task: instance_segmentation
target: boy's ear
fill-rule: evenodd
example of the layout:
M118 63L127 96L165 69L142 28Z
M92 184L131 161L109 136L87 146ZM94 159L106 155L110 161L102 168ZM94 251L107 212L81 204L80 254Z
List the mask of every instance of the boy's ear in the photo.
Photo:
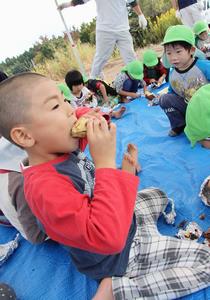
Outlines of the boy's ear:
M21 127L16 127L12 128L11 132L10 133L11 138L15 143L23 148L28 148L32 147L35 143L35 141L29 130L27 128L20 126Z
M192 46L190 50L190 52L193 56L196 50L196 47Z

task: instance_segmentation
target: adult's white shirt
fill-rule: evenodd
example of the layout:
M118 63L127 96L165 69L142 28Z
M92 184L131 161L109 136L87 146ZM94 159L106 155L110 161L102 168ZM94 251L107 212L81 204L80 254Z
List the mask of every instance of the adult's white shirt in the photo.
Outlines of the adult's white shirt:
M128 3L134 2L134 0L127 0L129 1L123 0L95 0L96 4L97 13L96 22L96 30L105 31L124 31L129 30L129 28L128 13L126 4ZM91 0L83 0L84 2L85 3Z

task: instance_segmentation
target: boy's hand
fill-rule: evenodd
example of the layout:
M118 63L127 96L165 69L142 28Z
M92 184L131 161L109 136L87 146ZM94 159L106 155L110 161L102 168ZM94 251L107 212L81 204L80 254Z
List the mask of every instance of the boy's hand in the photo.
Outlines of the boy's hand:
M90 151L90 153L93 159L96 168L116 168L115 158L116 154L116 128L115 124L111 123L112 124L108 125L106 120L102 117L101 116L99 120L98 118L88 120L87 127L87 137L89 145Z
M156 83L156 80L153 78L152 78L148 81L151 83Z
M163 82L166 76L164 73L158 80L157 82L159 86L162 85Z
M139 98L141 95L141 93L137 93L139 92L135 93L131 92L129 95L130 97L136 99L134 98Z

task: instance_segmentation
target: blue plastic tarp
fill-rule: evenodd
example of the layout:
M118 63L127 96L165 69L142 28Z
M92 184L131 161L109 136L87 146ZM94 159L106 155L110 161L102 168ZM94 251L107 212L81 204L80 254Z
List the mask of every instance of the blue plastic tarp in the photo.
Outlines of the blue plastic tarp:
M167 225L162 216L159 220L158 227L162 234L171 235L175 235L178 230L177 225L184 220L197 222L204 231L210 226L210 208L204 205L198 195L201 184L205 177L210 175L210 150L204 149L198 144L195 148L191 148L189 142L184 134L174 138L168 137L167 134L170 128L168 120L164 113L159 106L148 107L146 99L142 98L126 104L126 111L122 119L113 121L117 124L117 166L121 166L122 157L128 143L135 143L139 149L139 160L142 166L142 171L139 175L140 179L139 189L153 186L164 190L170 198L174 199L177 216L175 225ZM19 247L3 266L0 269L0 281L5 282L12 285L16 292L19 300L55 300L59 299L72 300L89 300L95 293L97 286L96 282L87 278L75 269L67 252L59 245L51 241L48 241L41 245L37 246L32 245L23 239L21 239ZM0 243L5 243L15 237L16 232L13 228L0 227ZM210 300L210 288L182 298L190 300ZM204 213L205 215L205 220L200 220L199 216Z

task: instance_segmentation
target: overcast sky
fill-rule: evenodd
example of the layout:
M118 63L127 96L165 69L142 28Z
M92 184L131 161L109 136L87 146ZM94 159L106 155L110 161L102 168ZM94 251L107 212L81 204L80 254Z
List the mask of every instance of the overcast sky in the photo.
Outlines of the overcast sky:
M52 34L56 36L62 33L65 29L60 17L59 13L56 8L55 0L0 0L0 62L5 60L5 58L19 55L33 46L36 41L38 41L40 36L46 35L51 38ZM92 0L86 4L75 7L66 8L62 12L68 27L74 26L79 27L82 22L90 22L96 15L95 1ZM59 4L67 1L58 0Z

